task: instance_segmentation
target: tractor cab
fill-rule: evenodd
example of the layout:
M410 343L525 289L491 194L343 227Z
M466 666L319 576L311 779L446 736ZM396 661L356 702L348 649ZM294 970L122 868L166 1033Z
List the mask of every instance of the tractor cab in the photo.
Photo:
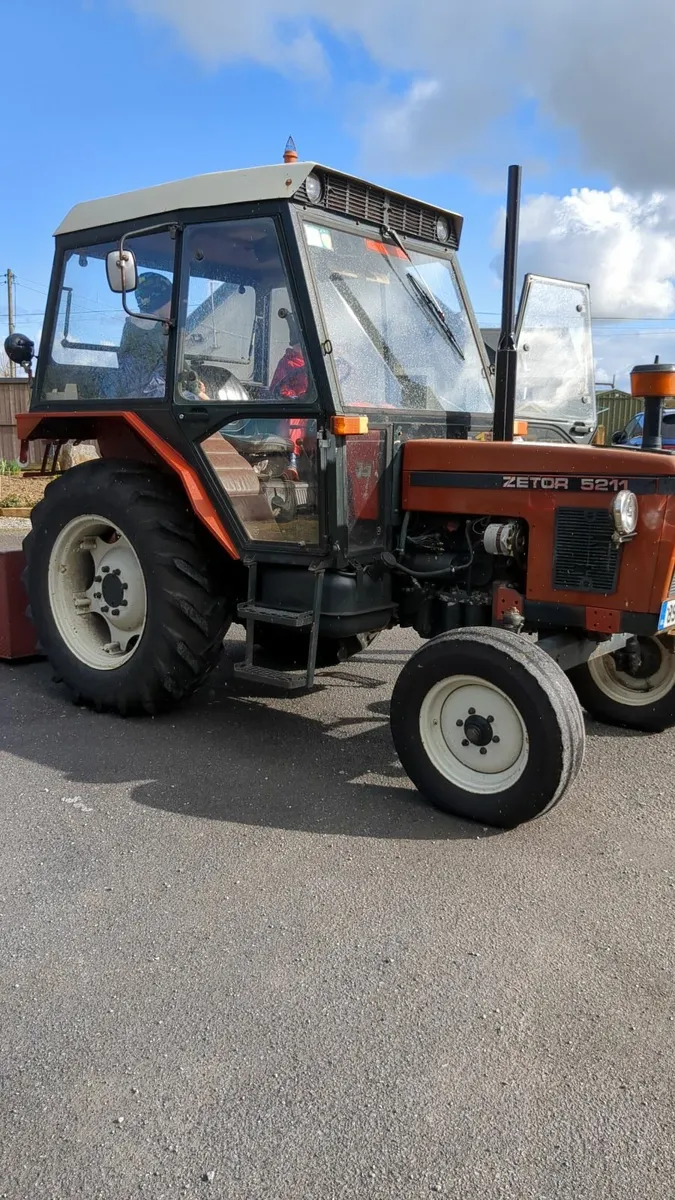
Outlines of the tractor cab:
M415 437L490 438L494 401L493 374L457 260L463 218L311 163L286 162L276 167L226 172L76 206L59 227L52 287L32 406L34 413L129 410L158 436L187 456L200 475L238 553L298 562L327 554L339 565L390 549L399 521L393 465L403 443ZM545 433L547 408L557 421L595 421L588 293L585 286L528 277L519 322L522 370L516 411Z

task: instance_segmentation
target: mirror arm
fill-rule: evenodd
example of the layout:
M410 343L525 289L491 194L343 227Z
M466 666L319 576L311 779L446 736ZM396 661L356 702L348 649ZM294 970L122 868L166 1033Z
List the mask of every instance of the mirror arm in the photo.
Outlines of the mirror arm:
M125 243L128 237L135 237L168 229L171 237L175 239L182 230L182 226L176 223L155 225L136 230L128 234L123 234L120 240L119 249L120 258L122 259L125 248ZM125 272L121 268L120 273L122 285L121 297L123 309L127 315L135 319L139 319L157 323L157 318L129 310L126 301ZM162 320L161 323L167 331L176 325L176 321L172 317L167 320Z

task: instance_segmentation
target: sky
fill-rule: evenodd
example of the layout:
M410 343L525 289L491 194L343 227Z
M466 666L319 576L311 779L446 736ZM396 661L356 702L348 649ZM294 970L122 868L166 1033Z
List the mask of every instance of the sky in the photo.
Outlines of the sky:
M596 376L623 384L636 361L675 359L675 129L671 58L675 32L673 0L422 0L413 6L398 0L23 0L21 31L4 55L5 141L0 199L0 274L11 266L17 277L17 328L34 336L39 331L51 265L53 230L74 202L194 174L279 161L291 133L303 158L316 160L463 213L465 221L460 258L481 325L498 325L503 202L508 163L520 162L524 170L519 269L590 282L595 323ZM0 325L6 325L6 297L0 292Z

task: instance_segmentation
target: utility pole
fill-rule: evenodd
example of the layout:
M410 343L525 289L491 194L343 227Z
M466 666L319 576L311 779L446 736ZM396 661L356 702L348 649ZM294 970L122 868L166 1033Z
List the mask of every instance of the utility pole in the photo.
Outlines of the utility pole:
M14 314L15 278L13 271L8 267L6 275L8 302L8 325L9 335L13 334L15 330ZM16 366L10 359L9 366L10 377L15 377L16 373Z

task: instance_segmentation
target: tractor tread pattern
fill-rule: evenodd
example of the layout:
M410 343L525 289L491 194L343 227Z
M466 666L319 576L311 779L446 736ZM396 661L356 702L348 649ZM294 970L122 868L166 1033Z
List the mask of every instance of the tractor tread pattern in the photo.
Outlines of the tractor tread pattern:
M27 589L38 634L57 676L66 684L75 703L86 704L98 711L115 711L123 716L145 713L153 715L179 703L195 691L218 660L224 636L234 613L234 596L216 580L220 572L213 559L222 552L207 541L182 492L168 475L152 467L139 469L137 465L107 460L97 460L74 467L47 487L44 498L32 511L32 530L24 541ZM78 660L60 638L47 602L46 567L54 540L67 521L89 511L124 528L143 568L148 596L147 626L135 654L117 670L93 670Z

